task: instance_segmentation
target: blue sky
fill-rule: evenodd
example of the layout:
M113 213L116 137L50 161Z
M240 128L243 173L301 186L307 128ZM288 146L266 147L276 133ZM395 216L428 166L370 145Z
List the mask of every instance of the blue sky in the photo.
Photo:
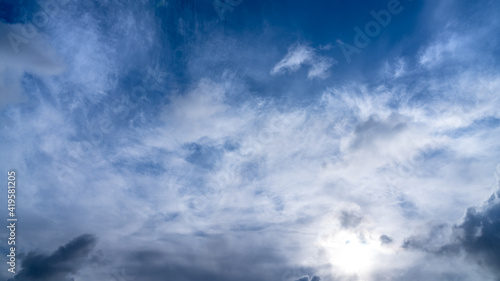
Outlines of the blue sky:
M28 0L0 2L0 111L2 171L16 170L18 177L18 255L22 265L16 275L0 270L0 280L86 281L91 280L278 280L282 281L393 280L500 280L500 191L500 138L499 3L492 1L428 1L424 0L354 1L251 1L247 0L149 1L117 1ZM0 238L2 253L8 253L6 239ZM1 199L0 205L5 211L8 202Z

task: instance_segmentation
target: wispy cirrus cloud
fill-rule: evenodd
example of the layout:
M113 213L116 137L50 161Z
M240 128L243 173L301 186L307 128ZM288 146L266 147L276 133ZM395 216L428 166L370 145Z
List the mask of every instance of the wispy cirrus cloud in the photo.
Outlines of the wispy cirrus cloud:
M290 47L286 56L275 65L271 71L271 75L276 75L299 70L304 65L308 65L309 68L307 76L309 79L316 78L325 79L330 75L329 70L337 62L332 58L322 56L317 54L317 50L304 44L295 44L294 46Z

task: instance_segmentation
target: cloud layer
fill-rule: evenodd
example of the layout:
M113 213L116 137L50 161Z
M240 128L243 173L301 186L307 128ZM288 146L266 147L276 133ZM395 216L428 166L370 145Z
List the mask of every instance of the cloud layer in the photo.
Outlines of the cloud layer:
M3 170L15 168L20 179L19 203L21 269L15 277L1 273L4 280L165 280L354 280L498 280L498 177L500 122L500 77L496 68L498 43L491 36L498 26L494 13L500 7L493 3L471 9L448 0L438 5L430 1L405 5L406 19L397 18L357 57L364 65L345 63L336 42L370 17L370 10L382 9L374 4L365 9L334 4L339 11L354 11L352 21L338 11L344 22L322 38L319 24L301 33L286 19L302 12L258 2L243 2L226 11L222 21L211 3L158 1L87 3L57 1L57 15L28 42L20 44L17 55L8 40L0 42L2 107L2 146ZM15 32L21 35L28 22L0 23L0 36ZM21 9L28 19L44 8L36 5ZM467 9L470 20L456 22ZM319 3L310 10L326 9L327 4Z

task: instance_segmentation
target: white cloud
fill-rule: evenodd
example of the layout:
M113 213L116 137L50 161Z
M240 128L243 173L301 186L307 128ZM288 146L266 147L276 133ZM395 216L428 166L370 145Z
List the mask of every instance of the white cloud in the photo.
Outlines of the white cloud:
M317 54L315 49L305 45L298 44L291 47L285 57L275 65L271 71L271 74L274 75L281 74L289 72L294 72L300 69L304 65L309 65L308 78L318 78L322 79L326 78L330 75L327 71L337 62L333 59L328 57L321 56Z
M482 42L491 41L491 31L497 28L493 26L497 23L493 23L490 28L482 28L478 29L473 32L467 32L463 30L456 31L451 29L442 31L429 43L421 48L417 58L420 65L427 69L455 64L468 65L477 66L481 64L485 65L491 62L492 58L490 52L485 52L482 48Z
M328 77L329 75L328 71L329 69L333 64L333 60L324 57L320 57L312 64L308 72L308 78L319 78L323 79Z
M270 74L277 74L288 71L295 71L299 69L303 65L301 64L307 63L312 59L314 52L312 48L302 45L297 45L297 46L290 48L287 55L279 62L275 65Z

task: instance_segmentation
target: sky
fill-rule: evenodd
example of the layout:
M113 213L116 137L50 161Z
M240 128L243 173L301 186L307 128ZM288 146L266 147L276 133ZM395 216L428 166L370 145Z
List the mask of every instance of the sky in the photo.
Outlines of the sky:
M0 1L0 162L2 173L15 170L17 182L16 274L7 271L8 228L1 227L2 281L128 281L193 280L348 281L432 280L447 281L500 281L500 81L499 2L491 0L354 0L350 1L170 0L103 1L45 0ZM7 219L7 174L0 207Z

